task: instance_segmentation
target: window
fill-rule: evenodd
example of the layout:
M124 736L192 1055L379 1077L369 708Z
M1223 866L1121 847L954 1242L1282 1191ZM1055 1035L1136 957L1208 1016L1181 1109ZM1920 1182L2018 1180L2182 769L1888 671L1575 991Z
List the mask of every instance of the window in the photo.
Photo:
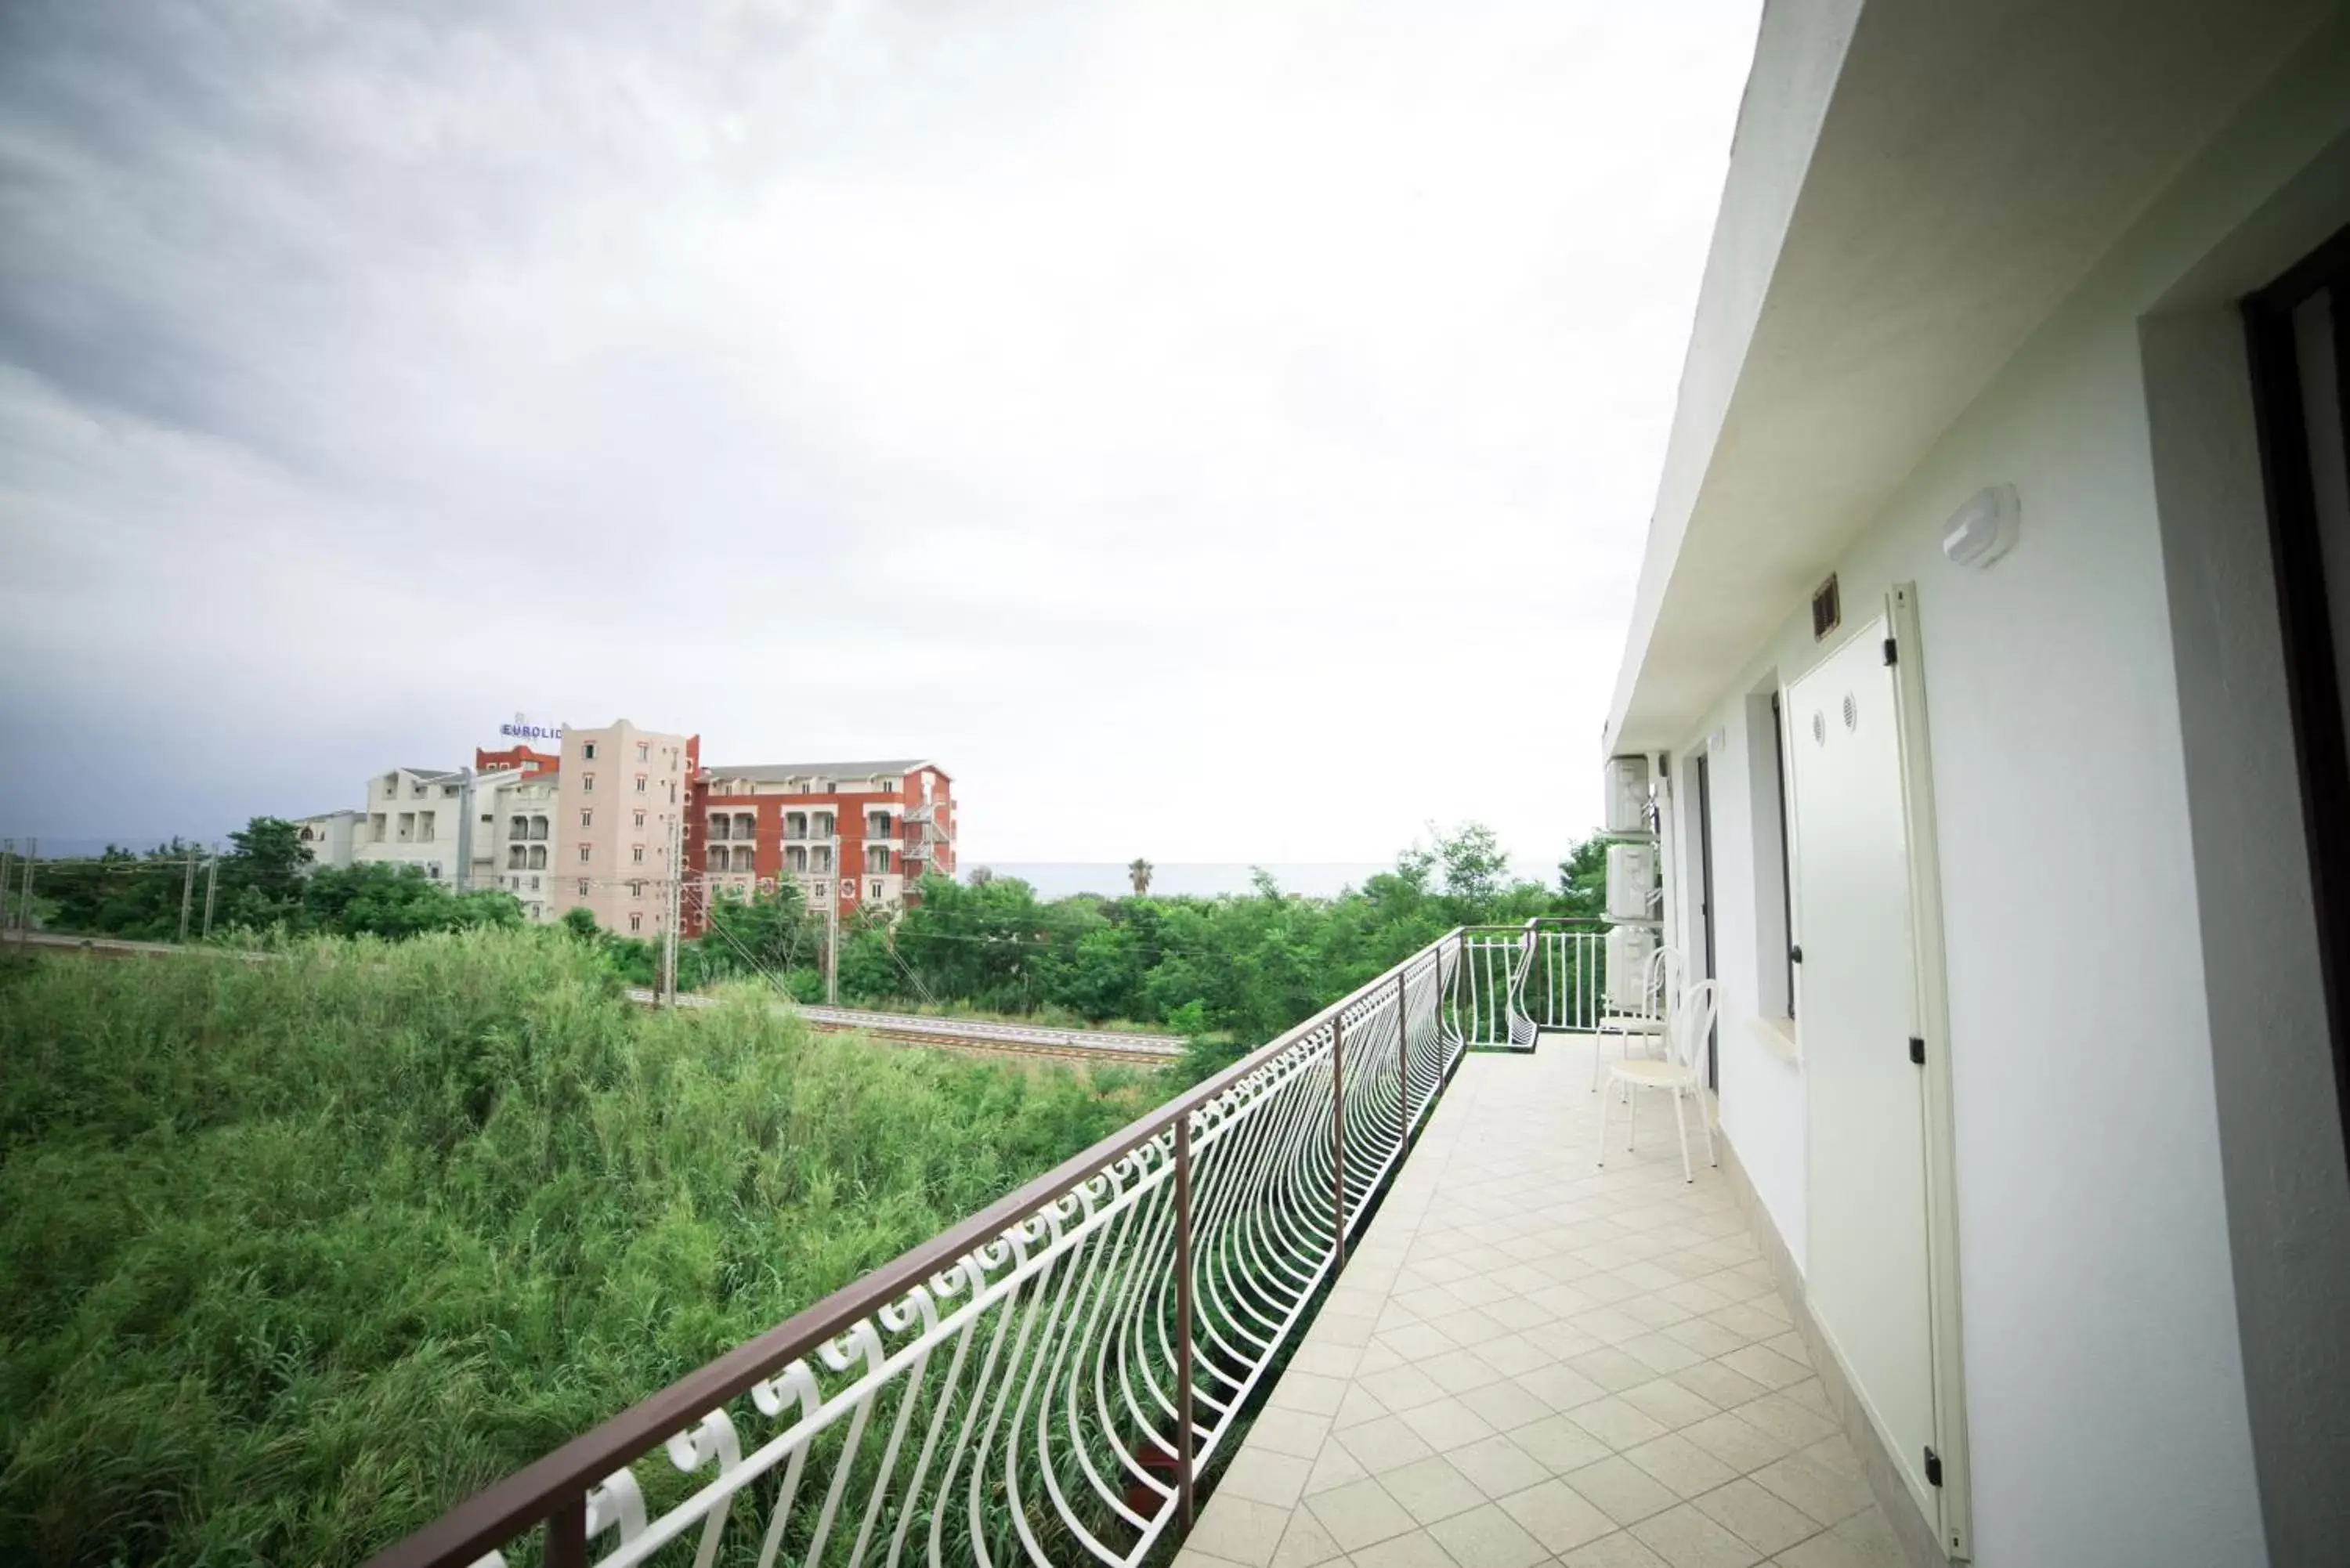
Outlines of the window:
M869 888L869 897L875 899L880 899L883 896L883 884L879 878L871 880Z
M645 827L646 818L646 814L641 808L634 812L634 826L639 829Z
M582 774L582 787L583 793L592 793L594 786L594 775L590 774Z
M584 898L588 896L590 888L590 882L584 878L578 880L577 886L577 893L578 897Z
M429 878L435 880L441 879L441 866L438 861L427 863L427 870Z
M641 763L650 761L650 750L649 742L639 742L637 745L637 760Z
M632 859L634 863L640 864L644 861L645 846L641 844L632 846Z
M640 931L642 918L640 913L632 911L629 915L629 928L632 932Z
M879 792L887 794L896 794L898 788L898 781L891 779L883 779L879 782Z
M813 897L819 900L824 899L827 895L827 884L823 881L816 881L813 887Z
M494 819L493 814L484 814L480 819L481 825L485 827L494 826Z
M547 864L547 851L544 845L534 844L530 846L526 869L544 869Z
M635 793L642 794L647 793L647 775L641 774L635 775Z
M541 890L541 878L535 875L528 877L528 886L530 890L536 892Z
M644 895L644 882L639 879L631 879L628 884L629 895L631 899L640 900Z
M460 786L453 784L443 784L442 788L442 795L445 798L457 798L461 793Z
M580 812L580 826L583 829L592 826L592 808L583 808Z
M591 761L596 760L596 743L592 741L583 742L583 760Z
M581 863L586 864L591 861L592 846L587 844L582 844L578 846L578 857Z

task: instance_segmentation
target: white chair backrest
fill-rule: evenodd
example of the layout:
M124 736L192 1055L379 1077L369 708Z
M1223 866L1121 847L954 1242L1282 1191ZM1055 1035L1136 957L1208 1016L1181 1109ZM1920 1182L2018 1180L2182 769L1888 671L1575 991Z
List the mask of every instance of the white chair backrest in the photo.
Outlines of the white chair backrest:
M1684 969L1679 949L1660 943L1651 955L1646 979L1644 1015L1659 1019L1669 1017Z
M1704 1045L1712 1030L1718 1009L1718 981L1709 979L1693 985L1682 995L1672 1025L1671 1054L1676 1064L1694 1074L1700 1071Z

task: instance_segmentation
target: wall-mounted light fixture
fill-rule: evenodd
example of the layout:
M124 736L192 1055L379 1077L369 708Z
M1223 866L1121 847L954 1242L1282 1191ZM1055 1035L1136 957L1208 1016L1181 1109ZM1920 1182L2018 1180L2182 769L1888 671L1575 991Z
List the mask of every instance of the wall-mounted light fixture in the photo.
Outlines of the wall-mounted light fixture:
M1946 526L1942 547L1947 557L1960 566L1985 568L2009 551L2016 542L2020 525L2020 504L2013 486L2002 484L1981 490L1959 510Z

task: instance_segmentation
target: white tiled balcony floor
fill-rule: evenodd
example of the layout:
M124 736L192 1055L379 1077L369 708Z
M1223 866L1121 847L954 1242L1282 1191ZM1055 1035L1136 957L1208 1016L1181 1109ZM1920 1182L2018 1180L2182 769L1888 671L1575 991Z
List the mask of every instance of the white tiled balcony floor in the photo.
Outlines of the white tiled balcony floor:
M1836 1422L1727 1182L1693 1143L1694 1184L1684 1184L1668 1096L1644 1095L1632 1156L1623 1154L1620 1108L1605 1171L1594 1168L1600 1097L1589 1092L1590 1044L1552 1035L1533 1057L1479 1054L1468 1058L1176 1560L1180 1568L1900 1568L1899 1549Z

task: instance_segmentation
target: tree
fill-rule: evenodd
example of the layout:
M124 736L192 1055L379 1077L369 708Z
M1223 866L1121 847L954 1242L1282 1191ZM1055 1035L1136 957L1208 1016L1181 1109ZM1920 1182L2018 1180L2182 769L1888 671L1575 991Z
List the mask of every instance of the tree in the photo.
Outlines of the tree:
M1138 857L1129 863L1127 871L1136 898L1148 897L1154 871L1152 864L1147 858Z
M975 888L983 888L994 880L994 874L992 868L983 865L973 867L967 875L967 879L970 886Z
M298 932L307 928L303 907L305 873L313 858L312 851L299 841L299 830L290 821L259 815L230 836L231 850L220 859L218 877L219 906L224 925L258 929L282 925Z
M1444 891L1463 923L1482 923L1497 917L1494 906L1503 888L1507 870L1507 857L1492 828L1472 822L1451 835L1435 834L1436 857L1442 868Z

